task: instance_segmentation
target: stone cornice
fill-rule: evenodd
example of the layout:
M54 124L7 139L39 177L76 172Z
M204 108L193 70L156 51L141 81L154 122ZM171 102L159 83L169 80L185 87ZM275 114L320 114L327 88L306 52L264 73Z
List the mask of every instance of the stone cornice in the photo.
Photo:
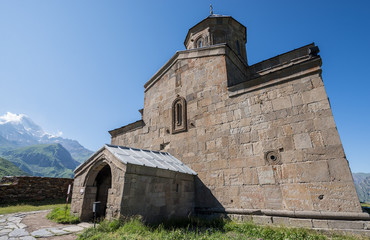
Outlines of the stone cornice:
M244 82L228 87L230 97L233 97L260 89L274 85L279 84L310 75L315 74L321 74L321 66L322 62L320 56L314 57L308 57L297 59L287 64L283 65L278 65L274 68L270 68L260 72L252 76Z
M139 120L133 123L128 124L119 128L108 131L112 137L116 136L116 135L124 133L135 130L139 128L141 128L145 126L145 124L143 120Z

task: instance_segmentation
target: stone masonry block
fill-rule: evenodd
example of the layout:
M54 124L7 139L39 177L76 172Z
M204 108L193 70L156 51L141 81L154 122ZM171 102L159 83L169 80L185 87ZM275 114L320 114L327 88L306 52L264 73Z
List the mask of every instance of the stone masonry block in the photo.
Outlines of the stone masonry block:
M368 221L366 221L365 224L365 229L370 230L370 220Z
M355 221L337 220L328 220L328 224L329 228L334 229L364 229L364 222L362 221Z
M285 97L283 97L272 100L273 109L276 111L287 108L290 108L292 106L291 101L289 96Z
M304 103L309 104L307 103L317 102L322 100L327 99L327 95L325 91L325 89L322 85L322 87L316 88L306 92L302 93L302 96Z
M231 219L235 221L240 222L252 221L252 216L250 215L233 214L232 214L228 214L227 216Z
M291 226L295 227L312 228L312 225L313 227L312 219L302 219L294 218L290 218L289 221Z
M272 224L272 217L270 216L252 216L252 219L255 224L266 225Z
M274 225L285 226L289 226L290 222L289 224L289 218L287 217L274 217L276 216L272 217L273 223Z
M312 132L308 133L310 134L311 141L312 139L313 147L315 148L319 147L323 147L324 146L324 142L320 131L315 131L317 132Z
M312 84L314 88L320 87L324 85L321 77L318 75L319 76L312 77L311 80Z
M257 172L258 176L259 184L275 184L274 172L273 171L272 166L264 166L262 167L257 167Z
M340 145L341 143L341 141L338 132L336 128L330 128L332 129L322 130L322 135L325 145L330 146L336 145Z
M312 148L312 144L311 139L308 133L300 133L302 134L297 134L292 138L294 138L295 148L298 149Z
M284 200L284 204L287 209L292 211L296 210L307 211L312 210L312 203L310 200L310 196L307 188L306 185L301 183L302 184L285 184L281 186L283 198Z
M258 179L257 172L256 168L252 168L246 167L247 168L243 168L243 177L244 175L243 183L246 184L258 184Z
M330 175L330 180L333 181L352 181L352 175L349 168L348 161L344 158L338 158L340 159L336 159L328 160L329 171Z
M313 226L313 228L322 228L327 229L329 228L328 224L328 220L314 219L312 220Z
M300 182L328 182L329 180L329 173L327 161L318 161L316 162L308 162L304 163L296 164L297 174L299 177Z
M263 186L264 196L265 208L268 209L281 209L282 207L282 195L281 190L279 185L265 185Z
M293 106L298 106L303 104L303 100L301 94L302 93L296 93L298 94L291 95L291 101Z
M262 187L259 185L245 185L240 187L240 198L241 208L251 209L255 208L256 209L263 209L264 207L264 195Z
M330 117L319 118L314 120L314 125L317 131L318 130L322 130L331 128L335 128L336 126L334 119L332 116L328 116Z

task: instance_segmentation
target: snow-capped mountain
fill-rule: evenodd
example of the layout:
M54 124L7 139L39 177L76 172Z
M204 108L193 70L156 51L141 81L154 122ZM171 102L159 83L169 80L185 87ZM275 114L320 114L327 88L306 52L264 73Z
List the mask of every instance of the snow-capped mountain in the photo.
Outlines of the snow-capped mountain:
M4 115L0 117L0 148L12 146L13 148L33 145L40 144L46 144L59 143L65 148L69 151L73 158L79 162L85 161L93 152L83 147L78 141L64 138L46 132L30 118L23 114L14 114L9 112Z

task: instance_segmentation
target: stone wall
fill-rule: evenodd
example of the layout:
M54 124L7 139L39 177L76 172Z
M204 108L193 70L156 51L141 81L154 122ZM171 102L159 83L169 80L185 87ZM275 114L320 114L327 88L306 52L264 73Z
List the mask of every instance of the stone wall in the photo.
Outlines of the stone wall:
M34 201L56 199L66 198L69 184L73 184L73 179L65 178L34 177L25 176L23 177L3 177L0 181L0 203L14 202L19 201Z
M146 149L167 151L198 173L196 184L196 208L219 207L241 209L271 209L297 211L362 212L360 206L347 160L341 143L321 76L321 57L308 56L309 45L249 67L244 65L226 45L210 47L179 52L146 83L143 116L144 124L137 128L125 131L112 130L112 144ZM186 99L188 127L187 132L171 134L171 104L179 96Z
M128 165L125 176L123 197L121 214L126 216L137 215L143 216L145 221L152 222L156 222L176 218L186 218L193 212L194 204L194 176L192 175L156 168L132 165Z

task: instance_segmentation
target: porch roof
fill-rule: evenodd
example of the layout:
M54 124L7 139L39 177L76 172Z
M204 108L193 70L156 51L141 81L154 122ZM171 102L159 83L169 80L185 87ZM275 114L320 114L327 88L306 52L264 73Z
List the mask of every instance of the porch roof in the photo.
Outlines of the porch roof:
M169 153L165 152L146 150L114 145L106 144L92 156L91 155L90 159L95 157L94 156L105 149L112 153L116 158L125 164L130 164L162 169L194 175L197 175L197 173ZM81 164L76 170L80 168L85 164ZM88 162L89 160L85 161Z

